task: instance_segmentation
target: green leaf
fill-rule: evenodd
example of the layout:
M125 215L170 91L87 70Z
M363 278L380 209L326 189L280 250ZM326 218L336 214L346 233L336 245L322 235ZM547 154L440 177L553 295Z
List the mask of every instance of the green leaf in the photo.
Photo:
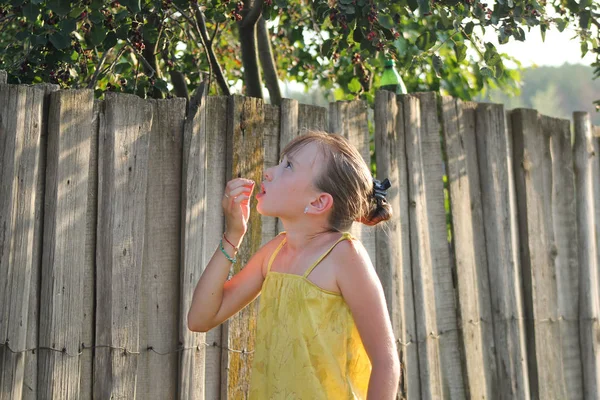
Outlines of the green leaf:
M467 49L466 45L462 44L464 43L457 42L456 44L455 42L454 49L456 54L457 62L459 63L466 59Z
M89 33L88 38L90 46L95 47L102 43L102 42L105 38L107 33L106 29L101 25L99 24L94 24L91 29Z
M114 47L117 43L118 39L115 32L109 32L104 40L103 47L107 50Z
M516 29L513 35L514 36L516 40L523 41L525 41L525 33L523 29L519 27L519 28Z
M62 50L66 48L71 45L71 40L69 35L59 31L51 35L50 34L49 40L52 44L57 50Z
M417 0L408 0L408 5L411 11L414 12L419 6L419 4Z
M564 19L556 19L554 20L557 25L557 30L558 28L559 32L563 32L566 27L568 24L568 20Z
M348 87L349 91L353 93L357 93L361 90L362 86L359 79L360 78L354 77L348 85Z
M430 31L426 31L417 38L415 43L418 48L423 51L427 51L429 49L434 45L436 41L436 37L434 33Z
M76 18L80 16L81 14L85 9L84 7L75 7L77 8L73 8L69 13L68 16L72 18Z
M325 40L321 48L321 55L324 57L329 57L331 54L331 52L333 41L332 39L329 39Z
M31 36L31 33L28 31L20 31L16 33L15 38L15 39L19 41L23 41L27 39Z
M52 11L61 16L65 16L66 15L71 11L71 8L70 1L60 0L49 0L47 3L47 8L51 9Z
M37 6L33 4L29 3L22 7L22 10L23 14L27 19L27 20L31 22L35 22L40 14L40 8Z
M391 16L387 14L381 14L381 12L378 16L378 20L381 25L385 28L390 29L394 27L395 25L393 20Z
M471 35L472 31L473 33L474 26L475 26L473 22L470 22L466 24L464 31L467 35Z
M580 28L583 29L589 29L591 24L591 11L587 10L580 13Z
M581 56L582 58L587 54L588 50L588 45L587 41L585 41L581 43Z
M137 13L141 11L141 4L140 0L121 0L121 5L125 6L129 8L130 8L133 13Z
M494 66L501 62L501 58L496 49L494 45L489 42L485 44L486 48L486 50L484 54L484 59L487 65L490 66Z
M33 44L36 45L43 46L44 44L45 46L48 41L48 37L45 35L38 35L33 37Z
M142 28L142 34L144 39L149 41L151 43L155 43L158 38L158 31L157 27L149 24L145 24Z
M155 81L154 86L160 90L162 92L168 92L168 89L167 82L162 79L158 79L158 77Z
M426 16L431 14L430 1L431 0L418 0L419 12L420 16Z
M494 76L494 75L491 69L487 67L484 67L479 70L479 71L482 76L486 77L490 77Z
M61 31L64 33L68 34L76 30L77 26L76 21L73 19L65 19L60 22L59 26Z

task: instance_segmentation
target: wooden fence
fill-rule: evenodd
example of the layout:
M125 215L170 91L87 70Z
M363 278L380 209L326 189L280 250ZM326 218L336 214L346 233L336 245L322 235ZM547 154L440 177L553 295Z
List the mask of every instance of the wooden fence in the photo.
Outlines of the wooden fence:
M227 322L205 334L189 332L185 319L195 284L218 243L224 225L220 203L225 182L238 174L259 181L265 168L276 163L282 147L307 127L345 135L369 161L368 106L362 101L332 103L329 109L304 105L287 98L280 107L263 104L262 100L237 96L203 98L188 108L184 99L144 100L131 95L108 94L103 102L95 102L90 90L57 91L54 86L0 86L0 399L237 399L247 397L258 299ZM379 91L374 109L374 142L378 177L392 180L389 198L396 216L386 226L352 228L368 250L383 285L402 363L399 397L413 399L600 399L599 255L600 209L600 129L591 127L589 114L574 113L574 146L572 148L570 122L541 116L534 110L505 111L502 105L469 103L431 93L398 96ZM251 254L282 229L277 221L253 212L234 272L239 271ZM448 238L445 194L449 195L451 242Z

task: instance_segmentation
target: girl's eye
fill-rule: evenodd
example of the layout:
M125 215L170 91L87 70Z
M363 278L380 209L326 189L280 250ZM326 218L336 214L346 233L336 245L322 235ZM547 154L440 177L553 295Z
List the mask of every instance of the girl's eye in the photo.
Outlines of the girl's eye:
M288 161L287 160L286 167L287 168L288 168L292 166L292 164Z

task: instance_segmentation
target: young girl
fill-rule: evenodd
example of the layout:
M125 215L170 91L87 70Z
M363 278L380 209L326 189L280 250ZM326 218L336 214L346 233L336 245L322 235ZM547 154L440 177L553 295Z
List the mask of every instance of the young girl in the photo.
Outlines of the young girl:
M260 214L279 218L286 229L256 252L242 270L227 282L228 273L247 228L250 197L256 183L239 177L228 182L222 203L226 220L226 228L220 246L215 252L196 286L188 316L188 325L191 330L205 332L220 324L239 311L261 293L250 388L250 399L395 399L399 382L400 368L396 347L382 287L366 251L360 242L348 233L354 220L372 226L391 217L391 209L384 197L389 181L383 185L373 179L366 164L357 150L341 136L317 132L311 132L290 142L283 151L280 164L266 170L257 198L257 210Z

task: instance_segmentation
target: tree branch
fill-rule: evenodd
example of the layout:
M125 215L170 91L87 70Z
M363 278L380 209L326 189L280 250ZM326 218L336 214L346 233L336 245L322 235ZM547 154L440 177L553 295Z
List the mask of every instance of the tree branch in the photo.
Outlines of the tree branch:
M88 89L92 89L94 88L96 83L102 67L109 53L111 52L112 48L111 48L104 52L102 57L90 81L87 86Z
M257 23L257 38L260 64L261 64L266 85L269 92L269 95L272 105L280 105L282 97L279 85L276 67L266 25L264 18L260 17Z
M262 14L262 10L263 0L254 0L252 7L244 17L241 23L241 27L245 28L250 27L255 25Z

